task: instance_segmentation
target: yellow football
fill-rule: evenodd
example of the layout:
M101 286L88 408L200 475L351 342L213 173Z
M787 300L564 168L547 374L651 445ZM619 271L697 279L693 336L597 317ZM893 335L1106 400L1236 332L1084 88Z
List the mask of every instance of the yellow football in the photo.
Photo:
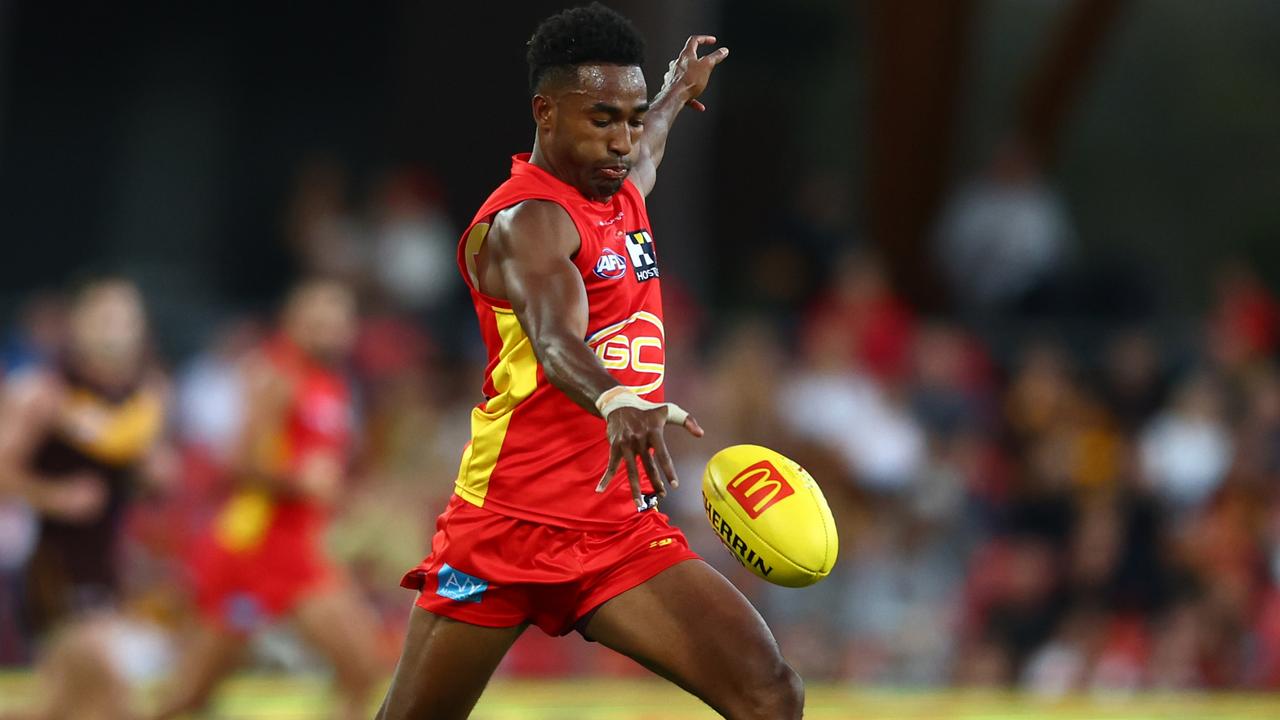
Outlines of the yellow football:
M805 587L828 576L835 563L838 551L838 538L831 511L817 483L800 465L773 450L755 445L736 445L721 450L710 459L703 476L702 491L707 518L723 544L741 564L766 581L786 587Z

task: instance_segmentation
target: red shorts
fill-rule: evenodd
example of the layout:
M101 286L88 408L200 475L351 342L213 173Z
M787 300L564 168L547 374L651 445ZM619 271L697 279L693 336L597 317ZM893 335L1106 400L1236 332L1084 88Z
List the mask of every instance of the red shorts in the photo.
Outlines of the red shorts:
M479 508L455 495L438 521L429 557L403 577L402 587L421 591L416 603L423 610L464 622L485 627L509 627L531 622L550 635L565 635L601 604L641 584L677 563L697 558L681 532L656 510L637 513L633 520L617 530L587 531L563 528L507 517Z
M323 539L326 522L320 512L301 503L281 503L274 506L265 526L251 544L231 548L215 529L197 542L193 562L197 606L205 618L225 630L236 632L252 632L271 620L293 611L305 597L327 590L338 581L340 571L323 550Z

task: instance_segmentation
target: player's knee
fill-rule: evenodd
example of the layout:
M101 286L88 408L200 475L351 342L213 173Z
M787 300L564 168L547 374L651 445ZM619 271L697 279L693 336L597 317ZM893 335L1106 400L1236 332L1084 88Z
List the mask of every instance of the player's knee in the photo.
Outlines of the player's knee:
M802 718L805 699L805 690L803 681L799 674L787 664L785 670L785 676L786 718Z
M803 716L804 696L804 686L800 676L787 664L780 660L765 677L754 683L751 691L743 695L745 702L741 712L734 715L744 720L797 720Z
M71 628L62 636L56 640L45 661L43 669L44 673L59 680L74 685L67 690L79 696L94 696L114 689L121 681L111 661L106 639L102 630L91 624Z

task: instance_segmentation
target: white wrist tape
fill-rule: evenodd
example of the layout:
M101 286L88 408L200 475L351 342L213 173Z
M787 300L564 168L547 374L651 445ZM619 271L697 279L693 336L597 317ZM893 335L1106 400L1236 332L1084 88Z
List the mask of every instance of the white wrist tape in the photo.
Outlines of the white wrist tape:
M655 403L641 398L628 388L624 386L616 386L605 391L598 397L595 404L602 417L607 419L610 413L619 408L626 407L648 410L663 407L668 409L667 424L683 425L689 414L673 402Z

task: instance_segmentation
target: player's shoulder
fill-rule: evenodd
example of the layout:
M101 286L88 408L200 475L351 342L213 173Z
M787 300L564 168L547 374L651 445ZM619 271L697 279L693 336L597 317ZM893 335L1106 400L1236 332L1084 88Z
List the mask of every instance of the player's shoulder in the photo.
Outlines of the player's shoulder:
M298 373L285 362L270 347L262 347L250 353L241 362L240 368L246 389L247 397L271 404L277 404L288 401L295 394L298 384Z
M577 250L581 242L577 227L568 209L558 202L548 199L526 199L501 210L494 215L488 242L491 252L508 256L519 256L527 254L564 253L571 254Z
M642 208L646 206L648 191L642 190L638 184L629 176L624 182L622 187L619 192L625 197L630 199Z
M146 396L157 399L166 404L173 393L173 384L167 373L157 367L150 367L145 371L139 384L139 391Z
M31 366L12 373L4 380L4 398L6 405L28 416L42 416L54 414L67 394L67 385L61 374L50 368L39 366Z

